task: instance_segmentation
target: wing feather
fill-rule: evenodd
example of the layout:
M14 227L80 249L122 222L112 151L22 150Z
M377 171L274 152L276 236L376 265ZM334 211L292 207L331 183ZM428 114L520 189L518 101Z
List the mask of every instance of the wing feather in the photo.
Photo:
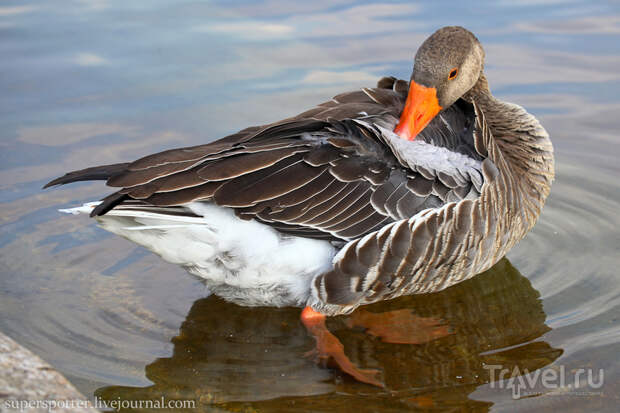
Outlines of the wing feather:
M206 181L218 181L227 180L256 171L261 170L297 153L305 151L305 148L293 147L289 148L277 149L246 154L241 160L236 157L228 157L210 163L196 171L197 175Z
M418 163L406 159L384 135L384 130L392 130L399 117L407 94L408 82L390 77L381 79L376 87L341 94L297 116L268 125L251 127L210 144L170 150L147 156L128 164L120 164L79 171L67 178L51 182L63 183L84 179L107 179L107 185L122 188L107 199L98 212L102 213L116 206L130 206L139 201L140 208L151 207L178 213L176 207L192 202L210 202L233 209L243 219L256 219L283 232L312 238L350 240L363 236L393 222L416 215L422 210L477 196L485 180L494 175L493 165L488 165L481 171L474 172L436 167L426 161ZM458 107L447 110L431 122L419 138L430 147L437 143L464 156L484 156L484 142L471 134L473 110L462 102ZM387 259L383 265L392 266Z

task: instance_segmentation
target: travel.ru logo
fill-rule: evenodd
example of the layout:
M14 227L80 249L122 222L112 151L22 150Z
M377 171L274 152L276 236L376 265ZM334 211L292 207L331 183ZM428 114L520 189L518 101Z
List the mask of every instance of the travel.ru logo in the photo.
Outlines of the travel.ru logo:
M541 369L531 372L527 369L521 370L517 365L513 369L505 368L501 365L494 365L486 364L482 366L490 372L490 388L511 389L513 399L519 399L522 395L539 394L543 391L532 391L539 386L546 390L552 390L547 393L568 394L580 394L587 395L600 394L585 389L586 387L590 389L600 389L604 383L604 369L599 369L597 375L593 369L588 369L582 368L570 370L568 376L564 365L562 365L557 368L547 368Z

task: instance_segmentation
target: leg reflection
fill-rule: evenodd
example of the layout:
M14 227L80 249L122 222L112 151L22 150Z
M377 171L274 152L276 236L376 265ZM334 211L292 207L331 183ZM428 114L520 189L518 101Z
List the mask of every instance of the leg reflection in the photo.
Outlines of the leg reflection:
M323 365L327 365L331 362L335 363L339 369L355 378L356 380L383 388L384 384L377 378L380 370L368 369L360 369L351 362L344 352L344 347L337 337L332 334L327 328L325 322L325 316L315 311L311 307L306 307L302 312L301 319L306 328L316 341L316 348L305 355L314 357L316 361Z
M379 338L383 341L388 343L411 344L420 344L444 337L452 333L448 325L444 324L439 318L418 316L409 309L403 309L379 313L375 313L362 309L356 311L346 320L346 324L351 328L356 327L361 327L365 329L366 333Z

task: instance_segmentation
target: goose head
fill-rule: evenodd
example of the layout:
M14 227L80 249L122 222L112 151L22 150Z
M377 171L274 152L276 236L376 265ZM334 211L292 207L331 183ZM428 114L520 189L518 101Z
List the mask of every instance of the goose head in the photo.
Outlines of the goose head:
M398 124L393 131L404 139L413 140L440 111L450 106L467 92L473 88L482 73L484 62L484 51L479 41L470 31L458 26L442 27L424 41L416 53L407 100Z

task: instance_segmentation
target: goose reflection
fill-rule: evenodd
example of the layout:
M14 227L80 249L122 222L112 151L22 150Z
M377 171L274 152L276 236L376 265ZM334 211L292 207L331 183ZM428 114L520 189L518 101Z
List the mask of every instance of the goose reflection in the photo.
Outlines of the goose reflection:
M533 371L549 365L564 352L537 339L549 331L539 292L504 258L488 271L438 293L405 297L369 306L349 316L334 318L327 327L342 341L351 360L362 367L382 370L386 389L375 389L355 381L335 370L323 369L299 356L313 347L313 340L298 320L298 311L294 309L248 308L226 303L215 297L196 300L173 341L174 351L170 357L158 359L146 367L146 377L154 383L147 387L111 386L100 388L95 394L105 400L183 399L196 401L197 412L218 407L240 411L257 409L279 411L291 409L333 410L336 405L353 409L390 409L468 406L483 410L493 403L473 400L467 398L477 387L490 381L490 371L485 365L501 365L506 368ZM413 335L405 335L404 344L385 343L381 338L381 324L400 324L402 331L415 331Z

